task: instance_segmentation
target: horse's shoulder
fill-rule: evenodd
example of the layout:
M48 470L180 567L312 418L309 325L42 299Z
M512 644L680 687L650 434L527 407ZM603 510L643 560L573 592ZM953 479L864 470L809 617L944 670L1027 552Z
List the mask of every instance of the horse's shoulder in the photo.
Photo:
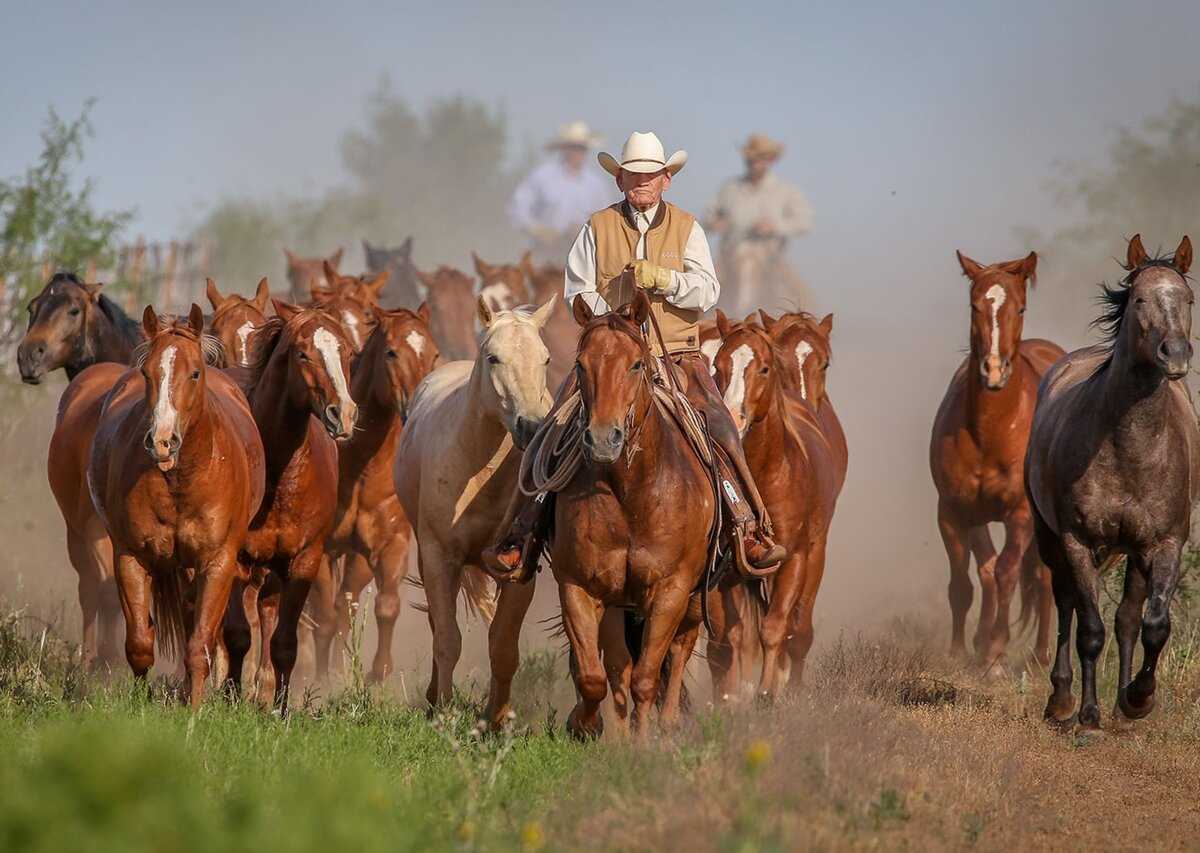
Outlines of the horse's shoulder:
M1042 375L1055 363L1067 354L1063 348L1049 340L1037 338L1029 338L1021 341L1019 350L1022 357L1038 376Z
M933 435L935 439L940 435L953 431L961 422L965 421L965 415L967 380L967 371L969 364L969 355L962 360L951 379L940 403L934 419L933 430Z

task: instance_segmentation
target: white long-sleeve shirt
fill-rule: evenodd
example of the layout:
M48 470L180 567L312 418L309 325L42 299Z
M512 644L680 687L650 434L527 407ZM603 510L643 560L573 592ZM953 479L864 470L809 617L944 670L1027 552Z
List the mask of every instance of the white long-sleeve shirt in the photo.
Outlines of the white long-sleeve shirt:
M700 224L696 220L684 246L682 271L671 270L671 283L664 295L666 301L680 308L697 309L703 313L712 309L718 301L720 290L706 236ZM564 295L568 305L572 304L576 296L582 295L593 312L602 313L620 306L609 306L596 290L596 246L595 237L589 221L583 226L569 252L566 265ZM645 234L659 209L656 205L645 212L635 211L635 222L641 235L635 250L636 259L645 259Z
M528 232L540 227L559 232L576 227L587 219L593 211L611 203L617 192L610 179L606 179L598 170L585 168L575 172L569 171L558 158L544 162L538 166L516 187L508 208L510 219L517 229Z

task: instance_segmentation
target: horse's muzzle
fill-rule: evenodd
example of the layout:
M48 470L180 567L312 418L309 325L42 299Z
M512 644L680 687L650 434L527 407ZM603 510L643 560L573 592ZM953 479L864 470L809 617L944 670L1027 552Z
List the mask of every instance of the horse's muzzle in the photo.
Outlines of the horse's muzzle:
M348 439L351 435L355 426L357 413L356 408L352 405L346 409L335 404L330 404L324 408L322 418L323 424L328 434L335 440L341 440Z
M1193 352L1192 344L1183 337L1164 339L1157 350L1157 360L1161 369L1168 379L1175 380L1186 376L1190 368L1190 362Z
M619 426L601 428L591 427L583 431L582 442L585 454L591 462L606 464L614 462L619 457L624 445L625 431Z
M21 345L18 349L17 356L18 368L23 383L34 385L40 384L46 373L44 364L45 346L41 343L34 345Z
M988 390L995 391L1001 390L1007 385L1012 373L1012 363L1010 358L994 358L989 356L980 363L980 373L985 386Z
M156 439L153 430L148 430L144 436L143 445L159 469L164 472L168 471L174 468L178 460L178 455L181 444L181 436L176 432L172 432L168 439Z
M540 427L540 422L524 417L519 416L515 419L515 423L512 432L514 443L520 450L525 450L534 437Z

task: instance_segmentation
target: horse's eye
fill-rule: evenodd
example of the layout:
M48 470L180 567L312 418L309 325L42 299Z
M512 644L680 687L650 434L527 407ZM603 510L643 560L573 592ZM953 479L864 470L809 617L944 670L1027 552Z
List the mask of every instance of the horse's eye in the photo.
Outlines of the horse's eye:
M637 371L642 369L643 365L642 360L636 360L631 366L631 371Z
M760 375L765 375L769 374L770 370L769 366L765 365L759 371Z
M305 352L297 350L297 353L299 360L305 362L310 361L308 356Z
M386 358L393 359L397 358L397 352L393 349L388 349L386 352Z
M196 382L200 377L200 370L195 368L191 374L191 379Z
M492 365L497 365L500 363L500 359L495 355L489 355L487 359L488 363Z
M1134 299L1135 304L1144 304L1144 298L1140 297Z
M1024 315L1026 313L1026 309L1027 308L1023 307L1019 309L1019 313L1020 315Z
M549 365L551 360L549 356L544 360L544 365L547 366Z
M77 316L81 314L81 309L77 307L73 307L68 312L70 316Z

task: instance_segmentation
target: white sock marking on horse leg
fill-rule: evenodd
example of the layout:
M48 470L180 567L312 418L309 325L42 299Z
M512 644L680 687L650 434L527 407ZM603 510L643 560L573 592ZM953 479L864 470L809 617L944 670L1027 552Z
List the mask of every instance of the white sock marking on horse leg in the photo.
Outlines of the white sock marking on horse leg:
M358 328L359 322L357 317L351 311L345 310L341 312L343 322L346 326L356 350L361 349L362 343L359 334ZM326 332L334 342L336 346L336 340L331 333Z
M803 399L807 399L806 384L803 370L806 359L813 351L812 347L807 341L800 341L795 348L795 354L799 368L800 394Z
M422 354L425 344L425 338L420 332L413 330L407 335L405 340L407 344L418 356Z
M340 346L336 336L325 327L318 327L313 336L313 343L321 354L326 366L327 371L333 383L339 399L339 406L345 412L350 410L351 397L346 379L339 356Z
M999 310L1006 300L1006 293L1001 285L997 284L990 287L984 297L990 301L992 318L991 328L992 336L989 356L999 359Z
M731 368L730 383L724 395L724 402L732 414L740 412L744 404L746 386L745 381L745 374L754 358L753 350L749 345L743 344L735 349L731 356L732 367Z
M176 355L176 346L172 345L164 349L160 358L160 369L161 373L159 395L153 413L154 438L156 442L164 437L168 439L175 433L178 415L177 411L173 405L170 396L173 365Z
M248 351L247 353L248 337L255 327L251 321L247 321L236 330L240 352L237 356L239 363L244 366L248 366Z

